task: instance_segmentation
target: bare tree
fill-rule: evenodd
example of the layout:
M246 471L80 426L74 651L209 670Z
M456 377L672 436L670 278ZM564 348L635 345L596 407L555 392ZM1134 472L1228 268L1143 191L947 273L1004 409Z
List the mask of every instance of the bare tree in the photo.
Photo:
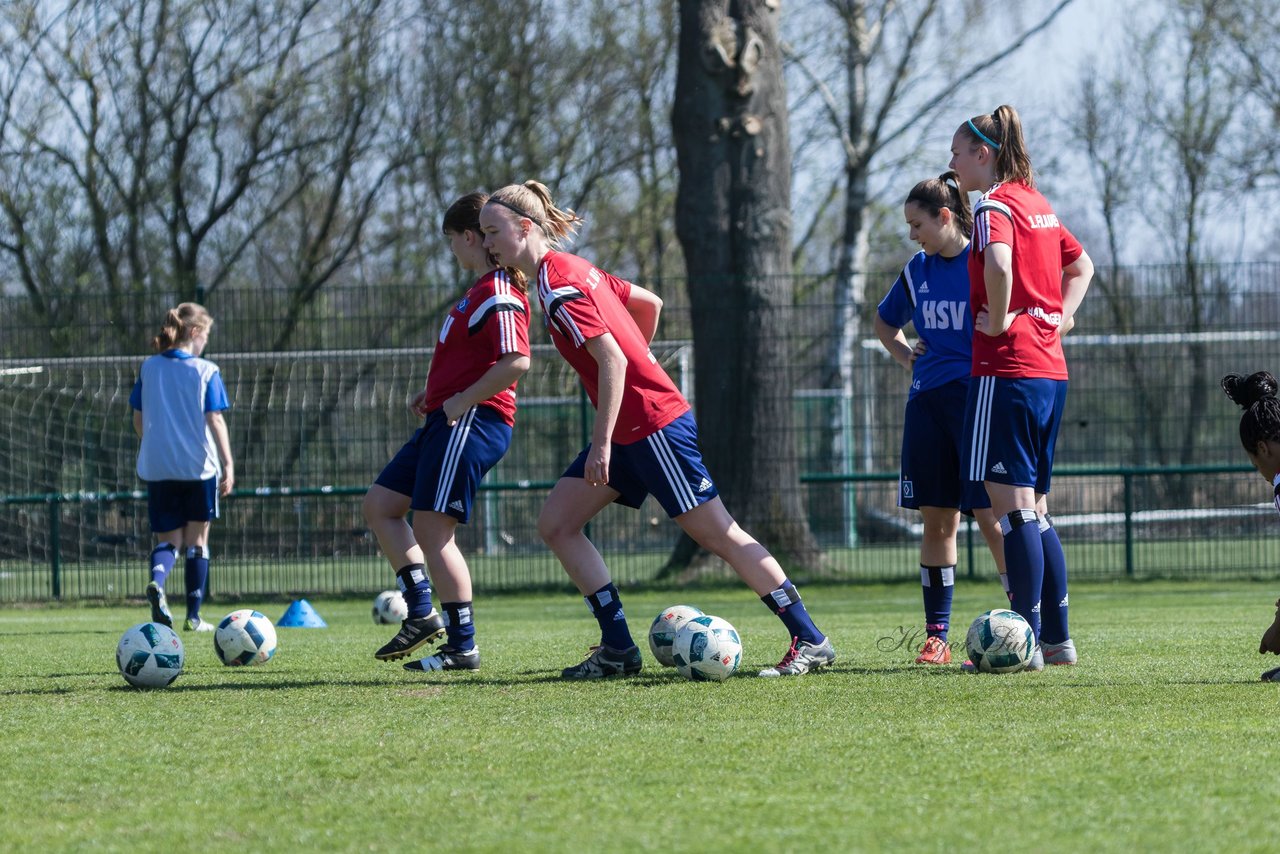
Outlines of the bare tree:
M789 340L785 323L791 300L790 152L776 1L761 0L681 0L679 54L673 122L680 174L675 230L684 250L695 340L696 391L700 423L710 439L703 446L730 511L789 564L816 568L821 554L809 530L801 500L793 432ZM669 568L680 569L696 550L686 538L671 559Z
M852 400L859 340L863 339L872 205L871 178L885 156L911 134L918 135L935 111L978 75L1013 55L1034 35L1046 29L1073 0L1059 0L1032 23L997 41L984 4L949 4L940 0L825 0L826 14L809 9L816 44L788 45L786 54L821 105L814 133L838 140L841 162L813 215L826 218L831 207L838 205L840 222L834 242L834 288L825 387L837 389L839 399L831 414L830 459L842 460L853 441ZM956 68L960 47L967 41L981 43L981 55ZM806 238L819 232L816 220L805 229ZM944 150L936 160L945 164ZM844 512L853 514L851 502ZM847 461L836 468L847 470Z

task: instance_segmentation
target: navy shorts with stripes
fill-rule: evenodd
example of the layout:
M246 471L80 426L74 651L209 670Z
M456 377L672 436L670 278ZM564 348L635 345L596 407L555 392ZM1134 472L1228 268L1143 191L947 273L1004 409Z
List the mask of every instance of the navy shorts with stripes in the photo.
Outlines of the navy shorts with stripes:
M899 507L911 509L926 507L973 509L991 507L983 484L970 482L962 476L961 462L964 426L959 416L966 407L968 379L959 379L915 394L909 398L905 411L901 461Z
M443 407L428 413L424 423L380 473L375 483L400 494L411 496L411 509L434 511L454 517L464 524L468 521L479 485L485 474L499 462L510 445L512 430L499 413L487 406L476 406L467 411L453 427L447 425Z
M718 493L705 467L698 447L696 422L691 412L686 413L652 435L633 443L623 444L614 443L611 449L608 486L621 494L615 502L628 507L639 508L648 494L652 494L670 517L677 517L716 497ZM589 445L566 470L562 476L583 479Z
M219 479L215 476L204 480L181 481L177 480L147 481L148 511L151 528L154 533L165 533L184 528L187 523L209 521L218 518L219 512L217 484Z
M1017 486L1033 487L1036 493L1049 493L1055 447L1067 395L1067 381L1042 378L973 377L970 381L966 410L963 470L970 481L986 481Z

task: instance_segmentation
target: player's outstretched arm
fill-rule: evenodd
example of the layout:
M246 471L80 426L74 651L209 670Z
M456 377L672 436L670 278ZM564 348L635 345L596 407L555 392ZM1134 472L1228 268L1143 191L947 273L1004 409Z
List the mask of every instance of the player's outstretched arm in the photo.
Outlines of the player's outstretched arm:
M662 299L656 294L632 283L629 297L626 303L626 308L647 342L651 342L656 332L663 303Z
M222 476L219 485L219 494L224 497L230 494L234 487L235 481L234 462L230 447L228 430L223 416L220 411L206 413L206 421L214 438L215 445L221 460Z
M1094 273L1094 266L1087 253L1082 252L1080 256L1063 270L1062 282L1063 324L1060 328L1060 334L1065 335L1074 325L1074 317L1084 298Z
M874 319L874 326L875 334L891 357L900 365L908 371L912 370L916 352L908 342L902 329L894 327L888 323L877 313Z

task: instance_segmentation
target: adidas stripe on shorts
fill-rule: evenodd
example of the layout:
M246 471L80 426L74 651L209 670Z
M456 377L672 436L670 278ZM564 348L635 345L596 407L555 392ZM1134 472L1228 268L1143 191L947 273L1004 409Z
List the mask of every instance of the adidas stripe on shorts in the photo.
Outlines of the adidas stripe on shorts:
M670 424L645 438L630 444L614 443L611 449L608 486L621 494L615 502L631 508L639 508L648 494L653 496L672 519L719 495L704 465L698 446L696 422L691 412L687 412ZM562 477L583 478L586 459L590 449L589 445L566 470Z
M443 407L428 413L424 423L381 472L375 483L400 494L411 496L411 509L434 511L454 517L463 523L468 522L481 479L502 458L510 444L512 429L497 411L487 406L476 406L467 411L453 427L447 425Z
M1049 493L1054 452L1067 394L1067 381L1041 378L1007 378L986 376L971 378L966 402L965 431L962 449L962 470L969 481L987 481L1017 486L1033 487L1036 493Z

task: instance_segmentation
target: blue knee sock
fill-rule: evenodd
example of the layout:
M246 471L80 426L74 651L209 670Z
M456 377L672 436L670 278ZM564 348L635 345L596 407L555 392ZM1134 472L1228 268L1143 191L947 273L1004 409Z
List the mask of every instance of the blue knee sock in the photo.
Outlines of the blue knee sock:
M584 597L587 604L600 626L602 644L617 650L627 650L635 645L630 633L616 587L613 583L609 583L592 594Z
M954 586L955 566L928 566L920 564L927 637L937 636L946 641L948 632Z
M1001 519L1008 579L1010 586L1012 609L1028 620L1038 643L1041 635L1040 614L1040 603L1045 571L1045 560L1036 511L1030 509L1017 509Z
M163 588L168 575L176 563L177 555L177 550L171 543L163 542L156 545L149 557L151 580Z
M826 637L817 629L801 600L801 596L788 578L776 589L769 594L760 598L783 622L791 637L800 641L816 645L821 644Z
M468 651L475 647L474 637L475 631L473 620L473 609L471 600L463 602L444 602L441 606L444 613L446 624L447 644L460 651Z
M397 572L397 585L402 594L407 606L409 619L425 617L429 615L432 610L432 603L430 587L424 564L408 564Z
M1038 520L1044 558L1044 578L1042 596L1043 643L1061 644L1070 638L1068 620L1067 566L1061 542L1047 514Z
M209 553L207 548L191 546L186 550L185 565L186 602L188 619L200 619L200 609L204 599L209 575Z

